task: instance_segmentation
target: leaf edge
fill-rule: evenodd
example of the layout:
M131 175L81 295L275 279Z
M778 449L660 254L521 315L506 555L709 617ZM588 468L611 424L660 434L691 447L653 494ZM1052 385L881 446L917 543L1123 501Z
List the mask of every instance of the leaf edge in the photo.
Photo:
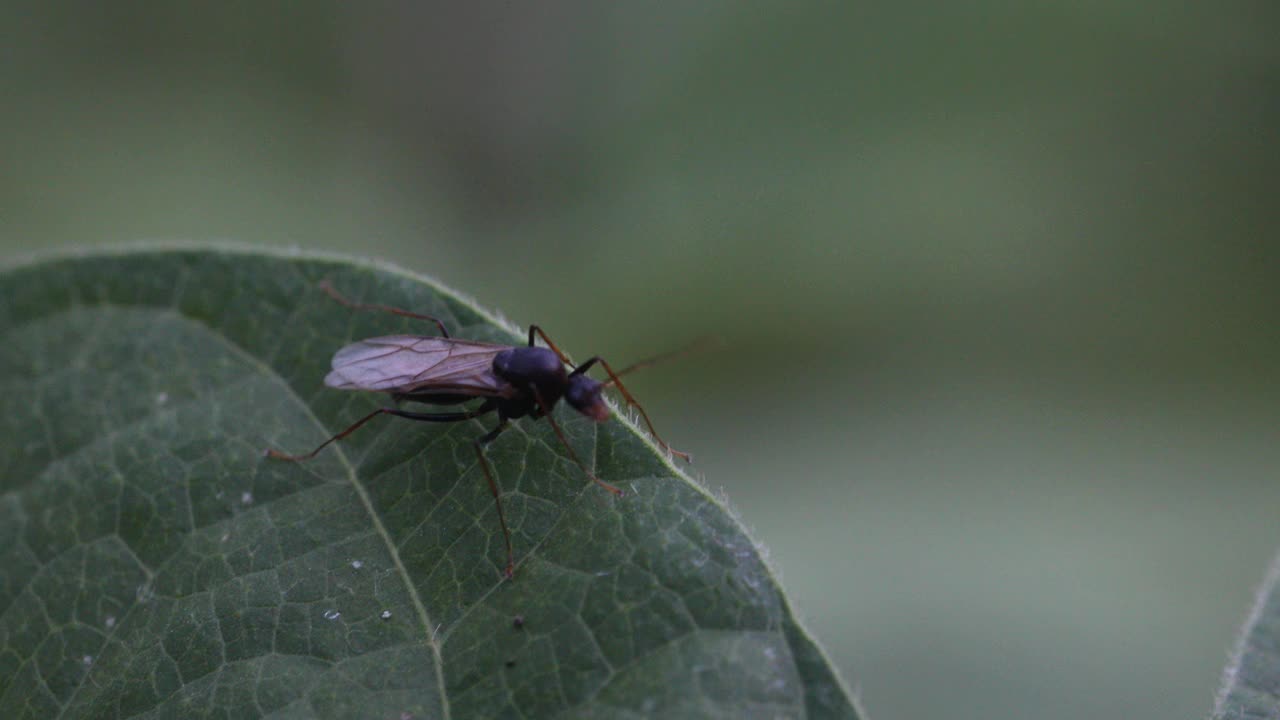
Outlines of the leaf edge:
M437 293L471 310L484 320L517 337L522 335L522 328L498 311L488 309L470 296L453 288L429 274L412 270L383 259L334 251L305 249L297 245L281 248L257 245L244 241L141 240L99 245L70 245L18 254L0 262L0 285L10 275L61 262L89 260L100 257L118 258L133 255L200 252L227 256L260 257L281 260L302 260L343 264L384 273L429 286ZM684 482L727 516L749 541L781 597L792 625L791 629L807 647L802 648L790 639L793 655L803 648L820 659L828 677L849 707L855 720L869 720L857 693L842 676L827 650L808 629L806 622L794 607L767 549L754 535L737 510L730 505L724 492L712 492L701 479L687 472L676 464L672 454L657 443L640 425L635 415L609 397L608 402L614 418L646 445L672 475ZM809 705L809 694L806 690L806 716L815 717ZM1272 570L1280 575L1280 557Z

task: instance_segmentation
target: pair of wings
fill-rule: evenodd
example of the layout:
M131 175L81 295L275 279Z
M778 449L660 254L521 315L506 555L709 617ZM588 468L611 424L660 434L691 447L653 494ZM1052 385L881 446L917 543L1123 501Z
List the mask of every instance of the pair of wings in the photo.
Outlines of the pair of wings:
M336 352L332 360L332 370L325 378L325 385L337 389L407 393L425 391L509 398L515 390L511 385L495 375L492 368L494 357L512 346L449 338L408 335L393 335L366 339L347 345Z

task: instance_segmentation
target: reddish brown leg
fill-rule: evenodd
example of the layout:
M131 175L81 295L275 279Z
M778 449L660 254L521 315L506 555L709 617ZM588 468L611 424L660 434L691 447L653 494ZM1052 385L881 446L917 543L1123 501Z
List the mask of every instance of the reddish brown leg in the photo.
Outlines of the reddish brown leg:
M381 408L370 413L357 421L349 427L326 440L310 452L304 454L292 455L270 448L266 450L265 455L271 458L295 462L311 459L329 444L346 437L375 417L393 411L386 408Z
M436 324L442 336L446 338L451 337L442 321L432 316L412 312L395 307L377 304L358 303L347 298L338 292L327 279L319 284L320 288L338 302L347 307L360 310L369 310L386 312L402 316L429 321Z
M623 397L627 405L636 409L644 421L650 434L658 445L667 451L687 462L691 462L691 456L687 453L676 450L670 446L660 437L644 409L625 387L620 380L619 374L615 372L603 358L596 355L573 372L578 373L584 372L597 362L604 368L611 380L606 384L617 388Z
M596 355L581 366L575 366L567 357L550 339L538 325L531 325L529 329L529 345L533 347L535 335L540 338L558 355L562 362L574 369L574 375L584 372L596 362L600 363L610 377L609 385L617 387L629 407L635 407L641 416L655 442L667 451L687 462L691 462L691 456L687 453L674 449L661 439L644 409L621 382L620 375L628 372L693 350L694 346L678 350L670 354L649 359L628 368L621 373L615 373L604 359ZM608 485L597 479L601 484ZM546 414L550 420L550 413Z
M267 449L265 455L270 458L296 462L310 459L330 444L346 437L375 417L386 414L413 420L432 422L458 422L472 419L493 411L494 407L491 403L484 403L472 411L444 413L418 413L400 410L396 408L381 408L366 415L344 430L326 440L309 453L294 455L287 454L274 449Z
M504 419L490 432L475 441L474 445L478 459L485 476L494 499L497 512L504 537L508 560L505 572L506 577L512 578L514 574L514 558L511 540L498 488L490 467L484 454L484 447L506 429L508 422Z
M600 486L619 497L624 496L624 491L600 479L583 464L570 444L562 430L551 414L551 410L543 400L537 390L533 388L534 395L545 416L572 459L587 476Z
M529 328L528 345L532 348L535 344L535 336L540 337L547 346L556 353L563 363L572 368L576 367L562 351L554 344L543 330L538 325L531 325Z

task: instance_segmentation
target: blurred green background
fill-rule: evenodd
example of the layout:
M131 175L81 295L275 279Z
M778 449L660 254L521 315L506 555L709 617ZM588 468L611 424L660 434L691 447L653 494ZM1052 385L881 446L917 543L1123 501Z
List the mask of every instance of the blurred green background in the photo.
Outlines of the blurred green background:
M1280 536L1280 202L1280 5L1273 2L901 3L670 2L666 3L155 2L67 3L0 1L0 253L8 260L40 250L138 240L224 240L375 255L442 279L520 323L539 322L569 351L627 362L714 332L723 347L637 376L633 386L672 445L696 452L696 471L725 494L768 549L799 611L876 718L1173 718L1205 715L1235 633Z

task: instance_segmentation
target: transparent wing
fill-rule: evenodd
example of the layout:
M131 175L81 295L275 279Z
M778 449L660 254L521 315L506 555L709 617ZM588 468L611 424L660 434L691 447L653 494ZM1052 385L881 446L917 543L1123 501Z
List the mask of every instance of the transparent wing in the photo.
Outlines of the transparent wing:
M394 392L399 393L434 390L492 396L508 395L511 387L492 373L493 358L509 346L446 338L408 335L398 335L371 338L350 344L337 351L332 360L332 371L324 378L327 386L339 389Z

